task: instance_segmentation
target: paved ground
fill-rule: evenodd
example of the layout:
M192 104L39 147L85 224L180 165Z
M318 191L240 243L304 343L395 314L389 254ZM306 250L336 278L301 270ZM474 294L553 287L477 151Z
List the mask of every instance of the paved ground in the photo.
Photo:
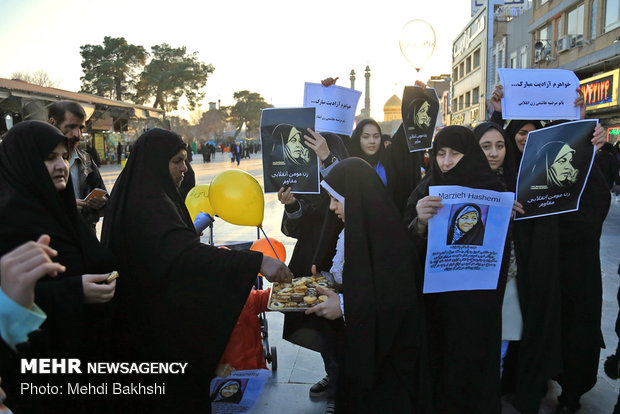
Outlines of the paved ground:
M311 414L324 412L325 402L320 400L314 401L308 397L308 388L325 374L319 354L291 344L281 339L283 315L277 312L268 313L269 335L270 345L277 347L278 367L268 382L259 401L252 412L256 414L288 413ZM602 350L598 382L594 388L582 398L582 407L579 414L604 414L611 413L618 396L620 381L612 381L602 372L602 364L608 355L614 351L618 342L614 329L618 306L616 300L616 294L620 284L620 278L617 273L620 256L620 202L612 201L610 212L606 220L601 241L601 258L603 273L603 292L604 296L602 326L607 349ZM265 218L263 226L268 236L279 240L285 245L288 258L293 250L295 240L285 236L279 231L283 210L275 194L266 194L265 199ZM218 219L214 226L214 244L254 241L257 237L256 228L235 226ZM221 154L217 154L214 162L205 165L196 157L192 165L196 173L197 184L209 184L212 178L222 170L238 167ZM262 172L260 155L253 155L250 160L242 160L239 168L249 172L262 184ZM556 395L560 392L557 384L553 383L550 391L541 406L540 414L552 413L557 403ZM109 191L120 170L120 165L102 166L101 171ZM208 240L208 235L204 235L203 242Z

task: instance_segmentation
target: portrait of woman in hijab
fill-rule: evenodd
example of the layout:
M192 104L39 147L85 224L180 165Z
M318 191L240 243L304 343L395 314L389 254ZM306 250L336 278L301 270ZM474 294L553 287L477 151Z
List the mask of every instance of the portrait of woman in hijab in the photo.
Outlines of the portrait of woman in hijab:
M232 403L236 404L240 402L243 396L242 384L240 380L234 379L222 383L214 395L213 402Z
M309 163L310 156L309 149L303 145L303 136L302 132L292 125L288 124L278 124L273 131L273 137L275 142L282 143L282 148L285 162L290 164L301 165L305 165Z
M452 217L448 231L447 241L447 245L482 245L484 237L484 224L482 218L482 213L480 207L474 204L468 204L460 206L455 205L456 211Z
M546 144L538 150L536 162L532 170L532 175L537 178L538 185L532 185L531 189L554 189L567 187L573 185L577 180L579 170L574 168L572 164L576 151L566 144L558 141L553 141ZM540 172L544 167L544 175Z

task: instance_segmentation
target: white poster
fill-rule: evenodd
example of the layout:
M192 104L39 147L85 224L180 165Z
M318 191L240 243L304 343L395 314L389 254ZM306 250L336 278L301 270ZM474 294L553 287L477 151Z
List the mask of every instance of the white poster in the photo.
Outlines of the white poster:
M514 200L514 193L474 189L458 186L430 186L428 195L441 197L443 206L433 218L429 220L428 235L428 247L425 266L425 277L423 293L430 293L467 290L496 289L498 281L509 222Z
M333 85L326 87L321 84L305 82L303 107L312 107L316 108L316 119L315 124L317 132L330 132L350 136L352 132L357 105L362 92L351 89Z
M213 414L219 414L242 413L249 412L258 400L265 384L272 373L266 369L258 369L256 370L233 371L227 378L215 377L210 383L211 406Z
M580 108L573 105L578 96L579 79L572 71L560 69L510 69L502 68L498 71L504 94L502 101L502 118L511 120L518 119L549 120L564 119L575 120L580 118Z

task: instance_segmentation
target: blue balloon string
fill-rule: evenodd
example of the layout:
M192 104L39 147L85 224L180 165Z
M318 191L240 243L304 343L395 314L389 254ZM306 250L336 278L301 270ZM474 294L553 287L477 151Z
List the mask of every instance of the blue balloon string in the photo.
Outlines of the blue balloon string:
M277 259L280 260L278 255L276 251L266 234L262 226L259 226L259 228L262 232L273 251Z

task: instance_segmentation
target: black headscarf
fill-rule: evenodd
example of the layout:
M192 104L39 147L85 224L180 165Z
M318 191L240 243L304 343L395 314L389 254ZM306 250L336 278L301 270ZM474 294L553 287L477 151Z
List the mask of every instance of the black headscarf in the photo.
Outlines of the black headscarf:
M507 190L513 192L516 190L516 175L517 168L514 161L515 157L514 152L516 147L511 143L509 142L503 129L497 124L493 122L485 122L478 125L474 128L473 132L479 143L484 134L490 130L493 129L499 132L502 136L504 140L505 150L505 155L503 164L495 172L504 184Z
M93 359L93 354L97 354L97 360L102 361L107 357L108 349L105 341L107 334L106 305L84 305L82 275L104 273L115 270L111 258L99 244L94 234L78 213L70 177L64 190L57 191L44 163L48 155L60 144L67 145L66 139L58 129L46 123L37 121L24 121L11 128L0 144L0 256L26 242L36 240L43 233L51 236L50 246L59 252L53 260L66 266L66 271L53 278L47 276L38 281L35 288L36 303L46 313L47 317L40 330L32 334L28 346L19 349L28 357L80 358L85 362ZM18 412L44 412L50 401L41 401L47 397L22 396L18 388L19 383L33 381L37 384L48 382L55 384L55 378L42 375L27 376L19 373L19 361L4 362L5 350L1 349L0 375L5 379L9 396L8 404ZM76 401L54 396L53 404L58 409L65 410L76 406Z
M361 158L368 162L373 168L380 161L385 167L386 163L385 160L386 150L381 139L378 144L379 146L378 150L375 154L371 155L366 154L361 148L360 140L365 126L370 124L376 126L378 129L379 135L381 135L381 129L378 123L372 119L364 119L358 123L351 137L351 147L349 150L351 156Z
M527 124L531 124L535 126L535 129L540 129L543 127L541 121L537 120L511 120L508 124L505 129L505 134L514 155L515 169L518 171L521 162L522 154L518 147L516 143L516 135L521 128Z
M360 396L354 393L359 391L367 401L372 400L371 395L390 381L396 382L402 379L406 384L416 384L405 393L404 399L395 398L394 404L411 408L411 412L423 412L425 397L423 390L425 384L417 382L421 366L426 363L423 352L425 340L420 301L421 274L415 250L402 223L398 210L386 193L385 187L372 167L360 158L350 158L336 164L321 184L333 195L344 198L345 218L345 261L343 270L344 312L346 319L346 344L343 372L344 384L352 386L350 400ZM385 396L375 395L378 401L386 404ZM405 384L394 384L394 391L400 387L408 388ZM372 411L379 406L365 408Z
M465 127L459 126L447 126L438 132L435 138L431 152L430 171L411 194L408 201L404 217L406 223L410 223L417 215L415 207L418 201L429 194L429 185L455 185L497 191L504 191L504 187L500 180L491 170L489 164L472 131ZM446 173L442 173L436 159L437 151L448 146L464 155L455 166Z
M115 185L107 207L103 230L103 242L118 255L124 274L118 279L114 337L119 358L164 361L189 361L188 374L182 376L166 377L168 403L176 407L209 407L208 385L261 266L262 254L256 252L224 250L201 244L183 200L169 173L169 160L186 146L177 134L163 129L154 129L145 133L137 140L126 165Z

